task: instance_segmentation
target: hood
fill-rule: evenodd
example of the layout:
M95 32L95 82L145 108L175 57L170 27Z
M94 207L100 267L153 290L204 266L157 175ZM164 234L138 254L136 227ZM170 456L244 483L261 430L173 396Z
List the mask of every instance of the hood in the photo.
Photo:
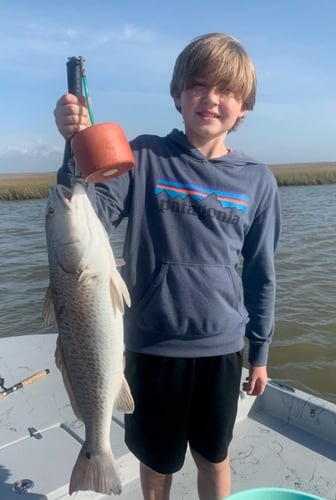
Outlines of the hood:
M167 139L175 144L175 148L180 149L181 154L184 154L198 160L205 161L213 163L240 167L241 166L252 164L255 165L260 165L260 162L255 160L251 157L239 151L234 150L227 154L223 156L216 158L209 159L204 156L198 149L189 142L184 132L174 129L167 135Z

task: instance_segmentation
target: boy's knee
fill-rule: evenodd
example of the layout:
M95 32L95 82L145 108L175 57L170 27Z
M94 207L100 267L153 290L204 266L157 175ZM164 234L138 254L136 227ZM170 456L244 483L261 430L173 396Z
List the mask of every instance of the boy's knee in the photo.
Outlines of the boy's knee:
M209 474L220 474L229 467L229 456L227 455L222 461L215 463L211 462L206 459L195 450L193 449L190 450L196 465L199 471L202 471Z

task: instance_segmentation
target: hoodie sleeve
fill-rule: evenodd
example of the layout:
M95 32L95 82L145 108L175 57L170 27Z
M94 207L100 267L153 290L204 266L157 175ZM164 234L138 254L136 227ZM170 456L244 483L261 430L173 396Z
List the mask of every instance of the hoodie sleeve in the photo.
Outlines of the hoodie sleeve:
M249 351L248 360L251 365L258 366L267 365L269 346L271 342L274 329L274 312L276 287L275 268L275 255L280 233L280 206L278 190L275 179L272 174L272 180L268 196L265 192L262 204L253 221L246 236L242 254L244 259L242 275L245 305L249 315L249 321L246 328L246 336L249 341Z

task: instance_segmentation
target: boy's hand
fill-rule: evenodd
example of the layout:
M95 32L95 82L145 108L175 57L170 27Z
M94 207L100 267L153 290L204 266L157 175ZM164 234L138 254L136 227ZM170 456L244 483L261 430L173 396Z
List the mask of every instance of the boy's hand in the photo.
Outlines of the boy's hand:
M246 379L246 382L244 382L242 387L245 392L249 395L257 396L263 394L264 390L265 390L268 378L267 373L267 366L259 366L257 367L250 365L249 371L249 375Z
M85 96L77 97L72 94L65 94L57 101L54 113L55 120L58 130L65 139L70 139L73 135L90 126L90 121L85 99Z

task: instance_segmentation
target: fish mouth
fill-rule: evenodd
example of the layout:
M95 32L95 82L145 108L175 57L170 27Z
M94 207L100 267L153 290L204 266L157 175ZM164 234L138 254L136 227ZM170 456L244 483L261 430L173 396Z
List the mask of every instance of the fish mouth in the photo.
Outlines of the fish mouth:
M57 197L65 207L65 208L69 209L71 207L72 191L66 187L62 185L57 185L55 189L55 193Z
M71 206L71 203L74 197L86 193L86 191L84 187L83 182L79 181L76 181L74 185L72 190L61 184L57 185L55 189L55 193L57 197L68 210Z

